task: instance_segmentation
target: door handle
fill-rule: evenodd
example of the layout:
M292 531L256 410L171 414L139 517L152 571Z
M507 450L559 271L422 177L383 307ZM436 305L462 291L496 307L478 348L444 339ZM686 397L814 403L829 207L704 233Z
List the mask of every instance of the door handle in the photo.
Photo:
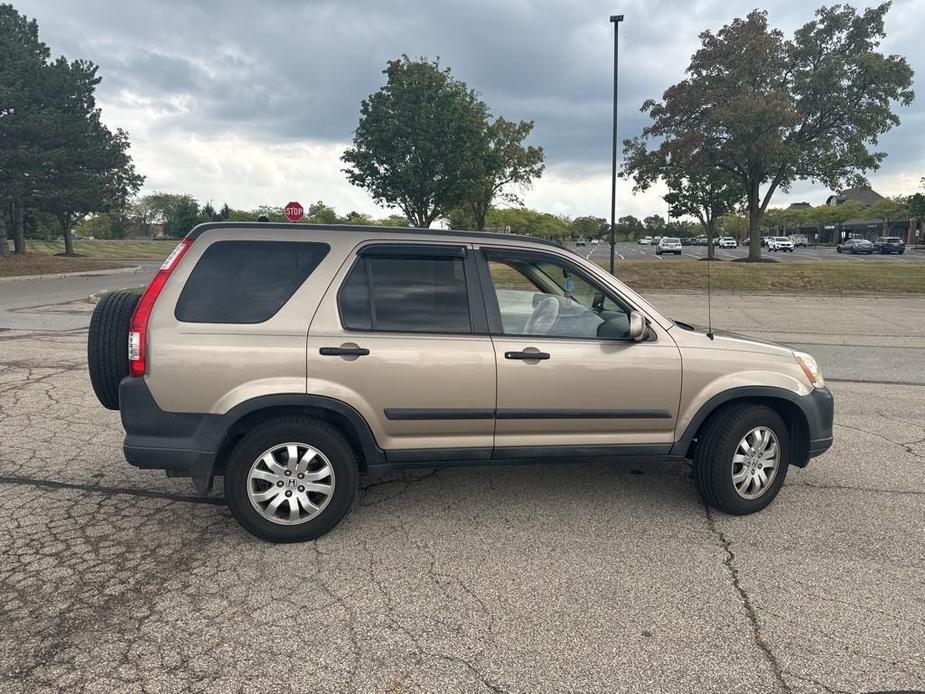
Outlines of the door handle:
M352 356L356 357L369 355L370 353L369 349L358 347L321 347L318 352L324 356Z
M510 351L504 353L505 359L520 360L547 360L551 357L549 353L537 351Z

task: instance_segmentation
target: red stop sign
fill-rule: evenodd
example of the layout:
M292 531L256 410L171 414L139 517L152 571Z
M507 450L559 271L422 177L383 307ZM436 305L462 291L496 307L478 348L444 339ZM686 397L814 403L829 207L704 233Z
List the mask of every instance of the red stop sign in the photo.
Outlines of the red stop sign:
M284 213L288 220L292 222L297 222L304 216L304 209L300 203L292 201L288 203L284 209Z

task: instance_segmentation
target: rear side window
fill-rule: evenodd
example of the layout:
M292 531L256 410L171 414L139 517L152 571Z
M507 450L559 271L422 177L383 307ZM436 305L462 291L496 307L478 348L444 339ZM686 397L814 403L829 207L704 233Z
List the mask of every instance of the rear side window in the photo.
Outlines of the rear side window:
M185 322L242 324L263 322L275 315L317 267L329 251L328 244L308 242L245 241L220 241L209 246L198 261L182 291L175 310L177 320Z
M342 323L346 329L402 332L445 333L470 333L471 327L464 259L460 257L364 256L358 259L345 280L338 295L338 302Z

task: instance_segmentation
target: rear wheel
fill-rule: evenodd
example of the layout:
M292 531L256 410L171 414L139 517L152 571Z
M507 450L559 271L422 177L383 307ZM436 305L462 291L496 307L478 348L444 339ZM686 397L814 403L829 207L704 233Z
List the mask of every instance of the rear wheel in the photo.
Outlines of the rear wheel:
M734 515L744 515L760 511L774 500L784 482L789 464L789 433L785 422L777 412L766 406L747 403L726 407L713 414L701 430L694 456L695 477L698 490L706 503Z
M119 385L122 379L129 374L128 349L128 338L131 319L140 297L138 293L122 291L110 293L101 298L97 304L92 315L88 335L88 367L91 383L99 402L105 407L112 410L119 410Z
M239 442L231 453L225 473L225 493L231 512L244 529L262 539L279 543L299 542L315 539L335 527L349 511L355 496L358 480L356 459L349 444L337 430L324 422L296 416L271 420L255 428Z

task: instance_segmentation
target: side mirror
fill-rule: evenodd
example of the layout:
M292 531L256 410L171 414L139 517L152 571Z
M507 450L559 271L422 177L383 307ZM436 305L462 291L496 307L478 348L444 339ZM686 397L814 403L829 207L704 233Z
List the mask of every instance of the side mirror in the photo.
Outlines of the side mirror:
M642 314L636 311L632 311L629 315L629 326L628 335L631 340L636 341L640 341L645 337L647 330L646 320Z

